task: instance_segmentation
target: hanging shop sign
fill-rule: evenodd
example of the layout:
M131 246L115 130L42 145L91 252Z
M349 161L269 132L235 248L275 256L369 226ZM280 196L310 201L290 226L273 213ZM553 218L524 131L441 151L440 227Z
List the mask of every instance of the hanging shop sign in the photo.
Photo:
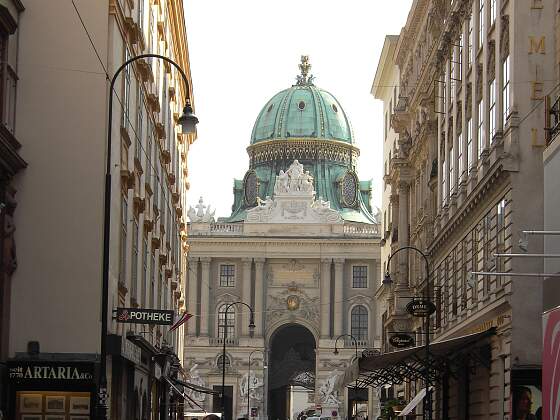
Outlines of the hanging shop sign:
M379 349L369 348L371 349L364 349L362 352L362 356L365 358L377 356L381 354Z
M116 321L120 323L148 324L157 325L172 325L174 318L174 310L145 309L141 308L117 308Z
M398 348L406 348L414 345L415 343L415 339L411 335L403 333L398 333L393 335L389 338L389 342L393 347Z
M425 317L429 316L435 312L436 310L434 303L429 300L425 299L415 299L408 303L406 307L407 312L413 316L418 317Z

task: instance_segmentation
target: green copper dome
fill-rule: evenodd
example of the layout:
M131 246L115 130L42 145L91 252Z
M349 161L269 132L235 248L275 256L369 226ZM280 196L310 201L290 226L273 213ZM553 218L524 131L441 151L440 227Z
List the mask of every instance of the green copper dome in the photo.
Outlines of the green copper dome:
M330 139L354 144L352 130L348 119L341 105L333 95L326 91L316 87L312 83L312 77L303 79L301 76L297 84L276 94L268 101L259 114L252 131L251 144L274 139L303 138Z

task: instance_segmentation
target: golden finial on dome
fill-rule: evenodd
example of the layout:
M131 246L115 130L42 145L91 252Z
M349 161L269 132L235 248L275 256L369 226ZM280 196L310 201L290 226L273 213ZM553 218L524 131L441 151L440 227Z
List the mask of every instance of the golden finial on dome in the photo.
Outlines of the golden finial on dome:
M309 62L309 56L305 55L301 55L301 62L298 66L301 72L301 74L297 76L297 85L311 85L313 80L313 75L308 75L311 68L311 64Z

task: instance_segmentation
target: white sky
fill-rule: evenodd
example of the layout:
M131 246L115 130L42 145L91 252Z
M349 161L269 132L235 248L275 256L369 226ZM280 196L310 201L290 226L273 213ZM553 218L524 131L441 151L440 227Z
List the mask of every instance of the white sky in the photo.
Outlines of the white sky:
M263 106L274 94L294 84L301 55L309 55L316 86L330 92L340 101L352 124L357 145L362 150L357 172L361 180L373 179L373 206L381 206L383 121L382 103L374 99L370 92L385 36L389 34L398 34L405 23L412 0L392 0L388 2L372 0L184 0L186 21L196 114L199 120L197 141L191 147L188 158L190 186L189 203L194 206L200 196L217 210L216 216L230 216L233 202L233 178L242 179L248 167L248 157L246 151L255 119Z

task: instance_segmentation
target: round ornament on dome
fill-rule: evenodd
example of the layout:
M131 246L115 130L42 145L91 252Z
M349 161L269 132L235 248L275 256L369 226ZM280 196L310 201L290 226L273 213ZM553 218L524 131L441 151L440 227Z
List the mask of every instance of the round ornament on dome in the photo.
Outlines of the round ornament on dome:
M344 176L340 184L342 204L346 207L355 207L357 203L358 199L358 181L357 177L355 173L348 171Z
M256 206L257 202L258 192L258 181L257 176L254 170L250 170L245 174L243 185L245 202L247 206Z

